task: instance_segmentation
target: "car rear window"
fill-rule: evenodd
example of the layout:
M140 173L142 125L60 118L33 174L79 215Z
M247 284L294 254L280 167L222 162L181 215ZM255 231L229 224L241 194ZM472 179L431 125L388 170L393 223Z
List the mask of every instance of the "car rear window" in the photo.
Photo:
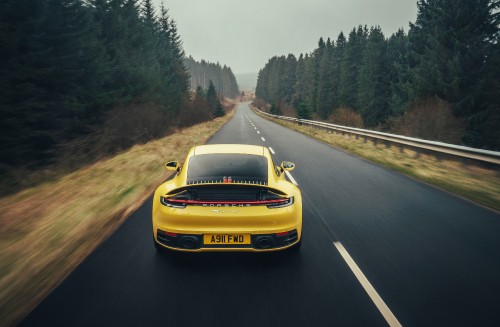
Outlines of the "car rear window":
M258 155L238 154L205 154L203 155L196 155L190 158L188 165L187 178L187 183L206 182L221 182L225 179L230 180L234 183L241 182L248 182L267 183L268 167L267 159L263 156Z

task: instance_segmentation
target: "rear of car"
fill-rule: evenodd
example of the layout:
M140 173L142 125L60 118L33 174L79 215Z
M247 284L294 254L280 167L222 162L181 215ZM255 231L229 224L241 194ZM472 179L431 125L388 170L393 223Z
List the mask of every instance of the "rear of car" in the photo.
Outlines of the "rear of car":
M297 187L285 180L284 175L274 165L268 149L264 147L252 146L217 145L193 148L188 155L184 167L178 169L176 176L158 187L155 193L153 205L153 231L156 247L185 251L272 251L300 245L302 225L302 200L300 191Z

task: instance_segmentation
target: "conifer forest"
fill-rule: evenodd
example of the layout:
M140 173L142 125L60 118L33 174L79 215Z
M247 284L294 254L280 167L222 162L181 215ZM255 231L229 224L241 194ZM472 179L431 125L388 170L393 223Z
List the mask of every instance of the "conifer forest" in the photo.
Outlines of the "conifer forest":
M347 123L336 118L347 112L364 127L492 150L500 150L500 83L499 0L421 0L417 2L418 9L416 21L411 23L407 32L402 28L390 36L386 36L379 26L360 25L345 34L341 31L335 39L319 39L318 47L309 53L299 55L275 56L260 70L256 90L256 97L270 104L273 111L283 112L283 108L292 107L287 113L302 118L314 118L339 123Z

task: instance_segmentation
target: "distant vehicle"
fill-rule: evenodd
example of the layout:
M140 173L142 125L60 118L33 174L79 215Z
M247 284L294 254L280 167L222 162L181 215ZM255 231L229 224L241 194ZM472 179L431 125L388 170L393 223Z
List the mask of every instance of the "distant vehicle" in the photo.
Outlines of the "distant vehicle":
M282 162L280 166L275 166L268 148L251 145L205 145L193 147L189 152L182 168L177 160L165 164L166 168L177 172L175 176L158 187L154 195L152 215L154 245L159 250L166 249L184 251L248 251L253 252L283 250L288 248L299 249L302 241L302 197L299 188L286 180L284 172L295 169L295 165L290 162Z

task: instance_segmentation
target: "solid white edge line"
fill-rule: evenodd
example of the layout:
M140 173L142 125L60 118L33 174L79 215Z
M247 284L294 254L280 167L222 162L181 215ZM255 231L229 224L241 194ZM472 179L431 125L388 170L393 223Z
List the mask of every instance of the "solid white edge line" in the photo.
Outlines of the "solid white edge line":
M263 137L261 137L262 141L266 142L265 141L265 138Z
M295 185L298 186L298 184L291 174L287 171L285 171L286 176L290 179L289 180Z
M274 156L275 152L271 147L268 147L270 151Z
M394 327L400 327L402 326L395 316L391 311L360 269L354 261L347 251L339 241L333 242L333 243L356 277L371 299L385 319L389 326Z

